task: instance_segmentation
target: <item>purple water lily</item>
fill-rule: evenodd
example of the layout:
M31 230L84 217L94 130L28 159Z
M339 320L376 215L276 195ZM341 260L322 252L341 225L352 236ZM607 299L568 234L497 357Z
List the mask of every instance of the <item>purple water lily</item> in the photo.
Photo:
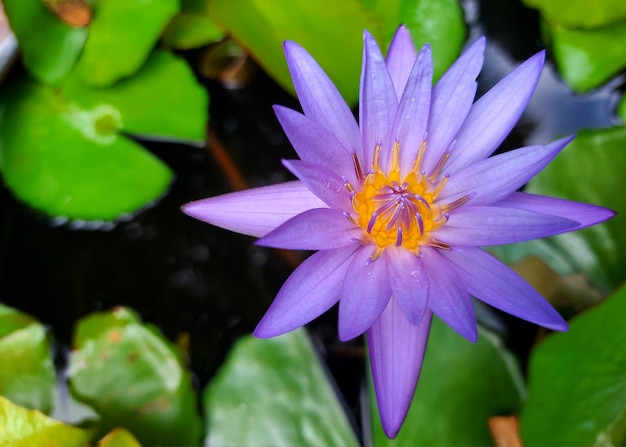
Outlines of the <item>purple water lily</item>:
M318 251L302 263L290 276L254 332L257 337L274 337L307 324L339 301L338 333L341 340L348 340L367 332L372 374L383 426L387 435L394 438L403 423L417 383L433 313L468 340L477 341L477 325L470 295L513 315L553 330L567 330L567 323L528 283L499 261L478 247L518 242L579 229L606 220L615 213L605 208L516 191L550 162L574 137L563 138L546 146L529 146L491 157L520 116L537 84L544 60L543 51L530 58L474 103L477 76L482 66L485 40L481 38L468 48L433 87L431 51L427 44L417 53L407 28L399 27L385 59L370 33L364 33L364 50L360 89L359 124L327 75L304 49L292 42L285 42L286 58L304 114L276 105L275 113L301 160L284 161L284 165L300 180L201 200L183 206L186 213L208 223L260 238L257 244L277 248Z

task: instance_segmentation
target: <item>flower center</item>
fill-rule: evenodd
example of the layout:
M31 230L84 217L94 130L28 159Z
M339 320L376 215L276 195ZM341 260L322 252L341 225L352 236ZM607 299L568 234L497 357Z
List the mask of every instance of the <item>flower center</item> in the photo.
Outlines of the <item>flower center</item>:
M380 144L376 145L372 168L366 176L362 176L361 191L352 191L352 205L358 217L354 220L364 231L364 240L377 246L376 254L371 258L375 259L389 246L401 246L418 254L420 245L433 245L444 248L428 234L448 221L448 211L465 203L469 197L448 205L441 206L433 204L447 181L448 176L439 177L450 153L445 154L429 175L419 171L426 147L426 142L422 142L411 171L401 179L399 160L400 145L397 141L392 149L391 167L387 173L383 172L379 162ZM356 164L357 174L361 168Z

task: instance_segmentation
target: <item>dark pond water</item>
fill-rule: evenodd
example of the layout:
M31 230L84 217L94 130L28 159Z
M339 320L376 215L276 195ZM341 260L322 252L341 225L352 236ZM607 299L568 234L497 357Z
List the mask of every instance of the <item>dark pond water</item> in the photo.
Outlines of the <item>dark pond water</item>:
M63 357L63 347L68 346L75 321L90 312L125 305L137 310L146 321L156 324L172 341L187 333L190 338L191 365L199 386L204 386L220 364L233 342L253 329L282 283L305 253L288 254L253 246L253 239L214 228L187 217L178 210L181 204L196 199L230 191L234 187L209 150L170 144L146 143L147 147L170 166L177 175L170 191L159 203L130 220L107 229L93 230L80 225L55 223L15 201L6 189L0 187L0 301L33 315L49 326L60 348L59 362ZM269 106L276 103L297 108L297 102L257 69L248 85L236 90L225 89L218 81L202 80L210 92L212 144L224 147L250 187L283 181L290 179L279 160L295 157ZM610 125L617 95L613 90L619 82L585 96L574 96L556 77L549 61L544 76L527 112L503 146L503 150L533 143L547 143L557 135L570 133L582 127L602 127ZM482 93L520 62L542 48L536 13L513 1L485 0L465 3L472 36L486 34L488 38L487 60L479 81ZM331 311L316 321L312 327L350 408L358 415L358 394L363 374L363 351L360 341L340 345L335 335L336 311ZM509 344L524 359L535 327L505 317L509 330ZM199 60L199 54L188 54L194 64Z

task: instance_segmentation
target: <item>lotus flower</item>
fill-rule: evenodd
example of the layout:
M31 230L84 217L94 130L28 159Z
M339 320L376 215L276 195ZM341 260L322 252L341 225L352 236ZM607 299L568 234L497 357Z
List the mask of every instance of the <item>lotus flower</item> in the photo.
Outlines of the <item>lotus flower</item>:
M535 54L474 103L477 76L482 66L485 41L482 37L471 45L433 87L431 49L427 44L417 53L407 28L398 28L385 59L372 36L365 31L358 124L342 96L314 59L300 45L287 41L284 46L288 66L304 113L275 105L275 113L300 159L283 163L299 180L201 200L184 205L184 213L214 225L260 238L256 244L277 248L316 251L291 274L254 332L257 337L274 337L307 324L339 301L338 332L340 340L349 340L366 332L374 384L383 427L388 437L394 437L403 423L417 383L433 313L468 340L477 341L477 325L470 295L520 318L559 332L568 329L565 321L526 281L480 247L519 242L575 230L607 220L615 213L605 208L516 191L550 162L574 137L567 137L544 146L530 146L491 156L518 120L536 87L544 60L544 52Z

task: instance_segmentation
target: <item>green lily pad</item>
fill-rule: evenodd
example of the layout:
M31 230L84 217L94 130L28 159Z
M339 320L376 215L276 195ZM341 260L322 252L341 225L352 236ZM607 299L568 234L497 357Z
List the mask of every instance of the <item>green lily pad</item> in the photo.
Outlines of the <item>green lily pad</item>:
M199 14L187 13L180 13L173 18L164 32L162 39L164 44L172 48L184 50L201 47L218 41L225 36L224 32L207 16Z
M54 90L22 77L4 85L0 93L0 166L5 182L15 195L37 209L52 215L84 220L113 220L124 214L133 212L158 198L165 192L173 175L169 168L134 142L118 134L122 124L119 110L105 104L88 109L69 101Z
M622 445L626 442L626 352L623 345L626 338L626 326L623 322L623 317L626 313L626 287L622 287L603 303L571 320L569 332L551 334L534 351L530 361L528 400L521 414L521 433L525 445L559 446Z
M436 317L432 325L422 370L414 398L405 423L395 439L388 439L384 434L378 413L372 384L370 379L370 401L373 431L373 445L377 447L390 446L431 446L435 445L456 446L477 446L492 445L492 440L488 427L488 421L491 416L513 414L519 410L524 393L522 376L513 357L503 346L500 338L484 329L480 329L478 342L473 344L462 338Z
M287 90L294 92L284 56L282 44L286 40L292 40L305 47L324 69L336 85L348 103L353 105L357 102L359 89L359 76L361 65L363 29L369 29L378 38L382 38L377 21L369 14L358 0L318 0L314 2L291 2L283 0L212 0L209 4L210 17L237 40L244 47L248 49L267 72L271 75Z
M91 314L79 322L73 342L75 348L70 357L69 382L71 393L79 400L91 406L101 417L101 432L117 427L125 427L144 445L199 445L202 428L189 372L184 368L179 351L153 327L142 323L132 311L120 307L108 312Z
M93 88L83 84L77 75L71 75L63 85L63 94L84 108L89 110L102 107L113 108L119 117L119 129L132 134L167 140L174 140L198 144L204 142L206 134L206 127L208 120L208 97L205 89L199 85L192 71L186 62L169 52L158 50L154 50L143 67L131 78L124 79L109 87Z
M91 86L107 86L136 72L143 64L169 21L179 11L179 2L175 0L95 0L95 14L89 28L89 37L77 66L82 80Z
M607 222L579 231L563 234L545 240L566 259L572 270L585 274L591 283L606 293L620 285L626 278L626 253L623 249L626 244L626 197L619 188L615 187L616 179L621 179L626 169L626 128L622 127L596 130L583 130L551 164L530 181L527 188L528 192L556 197L603 206L617 211L617 215Z
M434 79L438 79L456 59L465 42L467 33L464 18L464 13L460 3L456 0L360 0L381 22L384 36L384 47L388 46L400 23L406 25L411 33L418 49L425 43L429 43L433 49Z
M0 395L0 447L30 447L35 446L58 447L83 447L89 444L91 436L90 431L70 426L50 418L36 410L30 410L16 405Z
M44 6L41 0L3 0L4 9L19 43L25 65L34 76L44 82L55 85L61 82L69 73L78 59L87 37L87 30L83 28L74 28L63 23L48 9Z
M626 19L601 28L587 30L583 29L570 29L548 24L545 28L549 34L555 59L560 73L563 78L575 91L584 92L601 85L610 79L626 66Z
M56 384L54 367L46 332L43 326L33 318L14 309L0 304L0 357L2 364L0 371L0 394L18 405L48 413L51 411L54 399L54 392Z
M354 446L359 445L315 352L304 329L300 329L273 339L256 339L251 336L244 337L238 341L214 379L206 388L203 396L208 434L204 445L227 446Z
M624 124L625 122L626 124L626 95L623 95L621 99L617 109L617 114Z
M626 18L626 3L622 0L596 0L592 2L585 0L522 0L526 5L539 10L545 19L552 24L572 28L594 28L617 22Z

